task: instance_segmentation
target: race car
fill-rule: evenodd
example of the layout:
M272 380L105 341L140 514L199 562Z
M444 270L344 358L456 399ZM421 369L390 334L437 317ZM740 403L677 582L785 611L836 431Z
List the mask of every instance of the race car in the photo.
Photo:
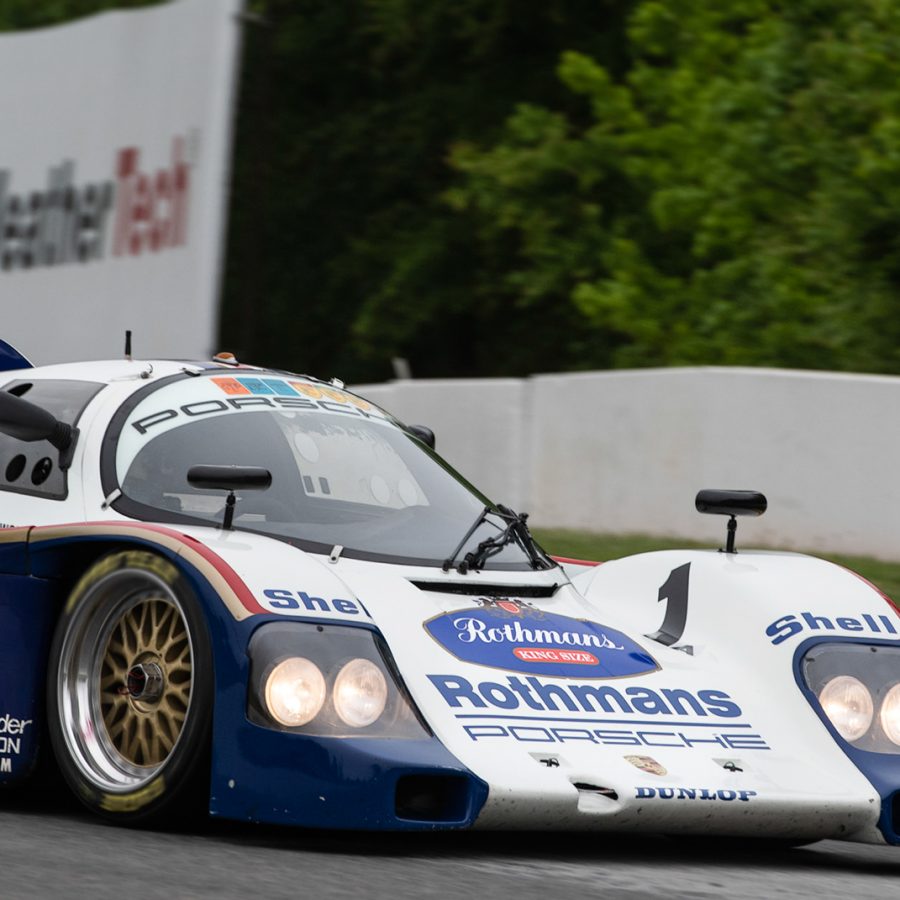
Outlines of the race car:
M0 361L0 783L27 790L38 759L51 756L79 801L98 814L129 825L172 821L197 806L219 818L300 826L357 829L558 829L773 838L795 843L827 838L900 843L900 621L892 603L867 581L836 565L800 554L746 551L735 539L736 517L763 513L766 499L755 491L701 490L696 506L727 521L725 548L647 553L598 565L552 558L534 541L524 516L485 497L437 454L428 428L408 425L334 381L243 365L227 356L196 362L126 359L34 367L6 344Z

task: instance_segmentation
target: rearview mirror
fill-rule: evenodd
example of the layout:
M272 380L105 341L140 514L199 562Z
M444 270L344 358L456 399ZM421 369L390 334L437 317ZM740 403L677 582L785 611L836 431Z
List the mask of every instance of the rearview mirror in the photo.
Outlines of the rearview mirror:
M229 492L226 501L223 529L229 531L232 527L236 500L234 490L265 490L271 486L272 478L270 471L262 467L229 465L195 465L188 470L187 481L194 487L207 490L224 490Z
M271 473L265 468L250 466L224 465L195 465L188 470L187 479L192 486L202 489L234 491L238 489L245 490L263 490L269 488L272 482Z

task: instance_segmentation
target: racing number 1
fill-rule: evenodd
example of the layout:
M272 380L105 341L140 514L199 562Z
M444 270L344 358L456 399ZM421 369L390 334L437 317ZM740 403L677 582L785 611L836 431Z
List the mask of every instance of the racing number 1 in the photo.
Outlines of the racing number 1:
M668 600L663 623L658 631L648 636L652 639L668 646L677 642L682 636L685 630L688 602L690 563L687 563L672 570L667 579L659 588L658 601Z

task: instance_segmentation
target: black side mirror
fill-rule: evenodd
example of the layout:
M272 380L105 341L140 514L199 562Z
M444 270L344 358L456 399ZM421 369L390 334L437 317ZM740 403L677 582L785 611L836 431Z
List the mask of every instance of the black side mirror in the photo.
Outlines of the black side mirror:
M761 492L746 490L726 490L707 489L699 491L694 502L698 512L710 514L729 515L725 553L735 553L736 516L760 516L767 510L767 499Z
M428 427L420 425L411 425L407 427L407 431L415 437L422 441L426 445L433 450L435 449L436 441L434 432Z
M767 498L761 493L756 491L742 490L726 490L706 489L698 492L695 502L697 511L702 513L735 516L760 516L767 510Z
M0 390L0 431L16 439L28 442L47 440L60 452L59 468L66 469L70 466L78 431L69 424L59 421L48 411L14 394Z
M190 468L187 475L187 480L193 487L209 490L228 490L223 528L229 531L232 527L235 501L234 490L264 490L270 488L272 481L271 473L265 468L250 466L224 465L197 465Z

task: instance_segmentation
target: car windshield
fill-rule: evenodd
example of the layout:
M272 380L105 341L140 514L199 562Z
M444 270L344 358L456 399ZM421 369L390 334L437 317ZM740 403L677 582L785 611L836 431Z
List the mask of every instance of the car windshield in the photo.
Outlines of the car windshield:
M234 375L178 379L141 395L138 403L122 411L110 431L115 440L115 474L122 496L113 504L117 510L137 518L173 522L222 523L227 491L202 489L188 484L188 470L195 465L256 466L271 472L271 486L264 490L237 489L233 527L285 539L316 552L329 552L338 545L350 557L439 565L453 553L489 501L387 414L348 392L293 377ZM517 541L511 541L485 563L484 568L531 569L530 559ZM506 523L492 512L472 533L459 553L474 550L480 541L500 535Z

